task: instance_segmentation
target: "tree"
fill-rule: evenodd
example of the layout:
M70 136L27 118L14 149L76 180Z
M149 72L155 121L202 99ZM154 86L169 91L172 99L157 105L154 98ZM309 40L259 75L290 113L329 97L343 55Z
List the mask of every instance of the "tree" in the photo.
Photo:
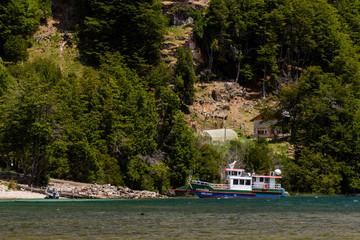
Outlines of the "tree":
M219 182L220 180L220 168L221 170L219 159L221 158L220 155L213 146L206 144L205 144L200 147L199 151L199 155L196 161L196 166L195 164L194 172L198 178L202 180L202 181L211 182Z
M245 169L249 172L254 172L262 174L268 174L274 168L270 150L267 144L266 140L260 138L260 139L255 142L253 143L255 144L250 144L248 149L247 152L244 157Z
M24 39L26 39L34 33L40 24L41 22L45 22L47 17L51 15L51 2L44 0L14 0L10 1L3 1L0 5L0 45L3 46L7 40L11 37L18 36ZM3 50L1 47L0 52L1 57L3 54Z
M202 51L208 60L208 64L205 68L210 69L219 77L223 77L240 81L250 79L258 83L262 81L263 89L266 83L266 90L280 90L281 86L297 82L303 70L307 67L313 65L321 66L324 71L332 71L337 65L331 63L334 59L345 51L347 55L356 52L356 48L351 49L353 44L351 40L356 38L356 24L352 21L348 21L340 17L336 9L325 0L305 1L272 0L268 1L256 0L252 1L242 0L230 0L228 1L212 1L205 16L201 17L195 14L195 32L201 45ZM342 13L349 19L349 15L356 17L359 7L357 1L350 3L339 1L344 5L341 9ZM350 31L348 24L352 27Z
M5 67L4 67L2 59L0 57L0 97L1 97L6 93L11 82L11 78L8 73Z
M10 68L10 73L17 79L17 83L10 90L3 108L2 116L3 126L1 134L3 140L7 142L7 154L12 153L15 157L15 161L20 167L28 183L38 185L47 184L48 178L48 164L53 151L52 145L55 140L54 132L56 128L54 118L54 111L57 105L52 90L56 82L48 82L41 77L43 72L35 68L33 63L27 63L23 66L17 65ZM49 64L55 68L57 67L50 63L43 62L43 64Z
M193 135L186 124L182 115L180 113L176 116L175 121L171 132L168 141L166 141L168 155L165 163L169 166L170 170L170 180L171 186L178 187L184 185L187 177L189 176L190 169L194 169L195 165L196 153L196 149L195 140Z
M183 104L192 105L194 100L195 90L194 86L195 82L195 75L193 67L193 62L191 53L190 49L186 50L186 55L182 46L178 50L178 61L175 67L175 72L174 70L175 78L175 92L177 92Z
M310 67L301 76L299 83L283 90L280 94L280 101L281 111L286 111L290 113L290 122L292 131L294 131L292 140L296 147L295 159L290 161L286 165L286 172L291 178L290 184L292 189L300 191L313 191L331 194L342 192L355 192L359 191L359 184L357 184L359 177L356 173L358 167L359 159L357 155L359 147L358 142L358 132L354 131L358 124L355 122L358 117L358 112L360 105L355 88L348 87L354 82L347 85L342 84L343 78L330 73L325 73L318 67Z
M262 97L265 98L266 96L266 84L267 78L269 75L269 80L278 78L277 77L278 69L277 67L275 54L276 50L276 44L266 44L265 46L261 46L259 50L257 51L259 55L258 59L259 63L259 64L263 66L263 70L262 91Z
M127 63L129 67L138 69L141 73L150 66L158 64L160 59L160 53L166 21L159 2L151 0L147 1L135 0L137 1L117 0L108 1L98 0L92 0L90 1L80 1L80 7L83 14L83 23L80 34L80 49L85 58L90 62L97 64L100 63L100 57L107 52L120 52Z
M310 192L320 193L333 195L333 194L341 192L341 181L343 180L341 172L341 168L343 167L343 164L336 161L330 156L326 156L314 150L307 149L303 148L299 153L300 155L293 161L287 161L286 166L285 164L286 170L285 177L290 181L289 190L293 191Z
M5 57L10 61L16 62L28 60L29 55L27 51L27 44L26 40L19 36L11 36L5 43L3 49L4 47Z
M226 32L228 25L228 18L229 10L225 2L220 0L215 0L210 2L210 4L206 12L205 22L202 18L198 18L197 24L202 24L198 27L194 27L197 29L198 28L202 30L201 32L197 31L196 33L201 33L201 35L198 35L203 52L206 57L207 55L207 64L206 68L215 72L217 72L217 69L227 64L227 52L229 46L227 40L227 36Z

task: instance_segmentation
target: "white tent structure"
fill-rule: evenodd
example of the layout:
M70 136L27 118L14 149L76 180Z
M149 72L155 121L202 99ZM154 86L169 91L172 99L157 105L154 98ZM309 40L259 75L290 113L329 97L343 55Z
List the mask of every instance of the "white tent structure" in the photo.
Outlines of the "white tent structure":
M225 128L221 128L223 129L218 129L204 130L200 132L200 135L203 141L208 142L226 142L234 139L238 139L238 135L237 134L234 130Z

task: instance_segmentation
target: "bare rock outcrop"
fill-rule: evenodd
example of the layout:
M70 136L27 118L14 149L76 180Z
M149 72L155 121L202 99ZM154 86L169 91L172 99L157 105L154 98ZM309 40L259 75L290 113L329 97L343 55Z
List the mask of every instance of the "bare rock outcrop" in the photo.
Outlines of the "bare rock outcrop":
M209 4L209 0L171 0L169 1L162 1L163 11L169 20L169 25L174 29L178 29L175 31L171 31L165 36L165 40L161 54L164 61L172 68L174 67L177 61L177 52L179 47L182 46L186 49L190 49L192 54L195 69L197 69L204 64L204 61L200 49L197 45L196 41L191 25L194 22L191 16L189 16L190 9L195 10L199 9L204 8Z

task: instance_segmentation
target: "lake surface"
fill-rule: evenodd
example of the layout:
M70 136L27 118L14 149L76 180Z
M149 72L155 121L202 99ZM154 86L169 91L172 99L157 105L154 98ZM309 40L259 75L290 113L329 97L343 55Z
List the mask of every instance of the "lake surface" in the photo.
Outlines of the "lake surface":
M210 199L188 198L155 199L135 200L0 200L0 239L267 239L271 238L282 239L360 239L360 197L354 197L318 197L293 197L285 199Z

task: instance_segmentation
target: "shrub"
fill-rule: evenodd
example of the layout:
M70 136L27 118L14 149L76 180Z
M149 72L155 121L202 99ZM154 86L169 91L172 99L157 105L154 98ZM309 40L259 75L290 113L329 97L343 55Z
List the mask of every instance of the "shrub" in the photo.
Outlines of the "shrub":
M5 56L8 60L16 63L17 62L24 61L28 59L29 55L27 50L28 44L26 40L20 36L11 36L5 43L3 48L4 50Z
M15 181L12 177L9 183L8 187L9 191L11 189L16 191L17 189L18 191L18 187L19 187L16 181L16 179Z

